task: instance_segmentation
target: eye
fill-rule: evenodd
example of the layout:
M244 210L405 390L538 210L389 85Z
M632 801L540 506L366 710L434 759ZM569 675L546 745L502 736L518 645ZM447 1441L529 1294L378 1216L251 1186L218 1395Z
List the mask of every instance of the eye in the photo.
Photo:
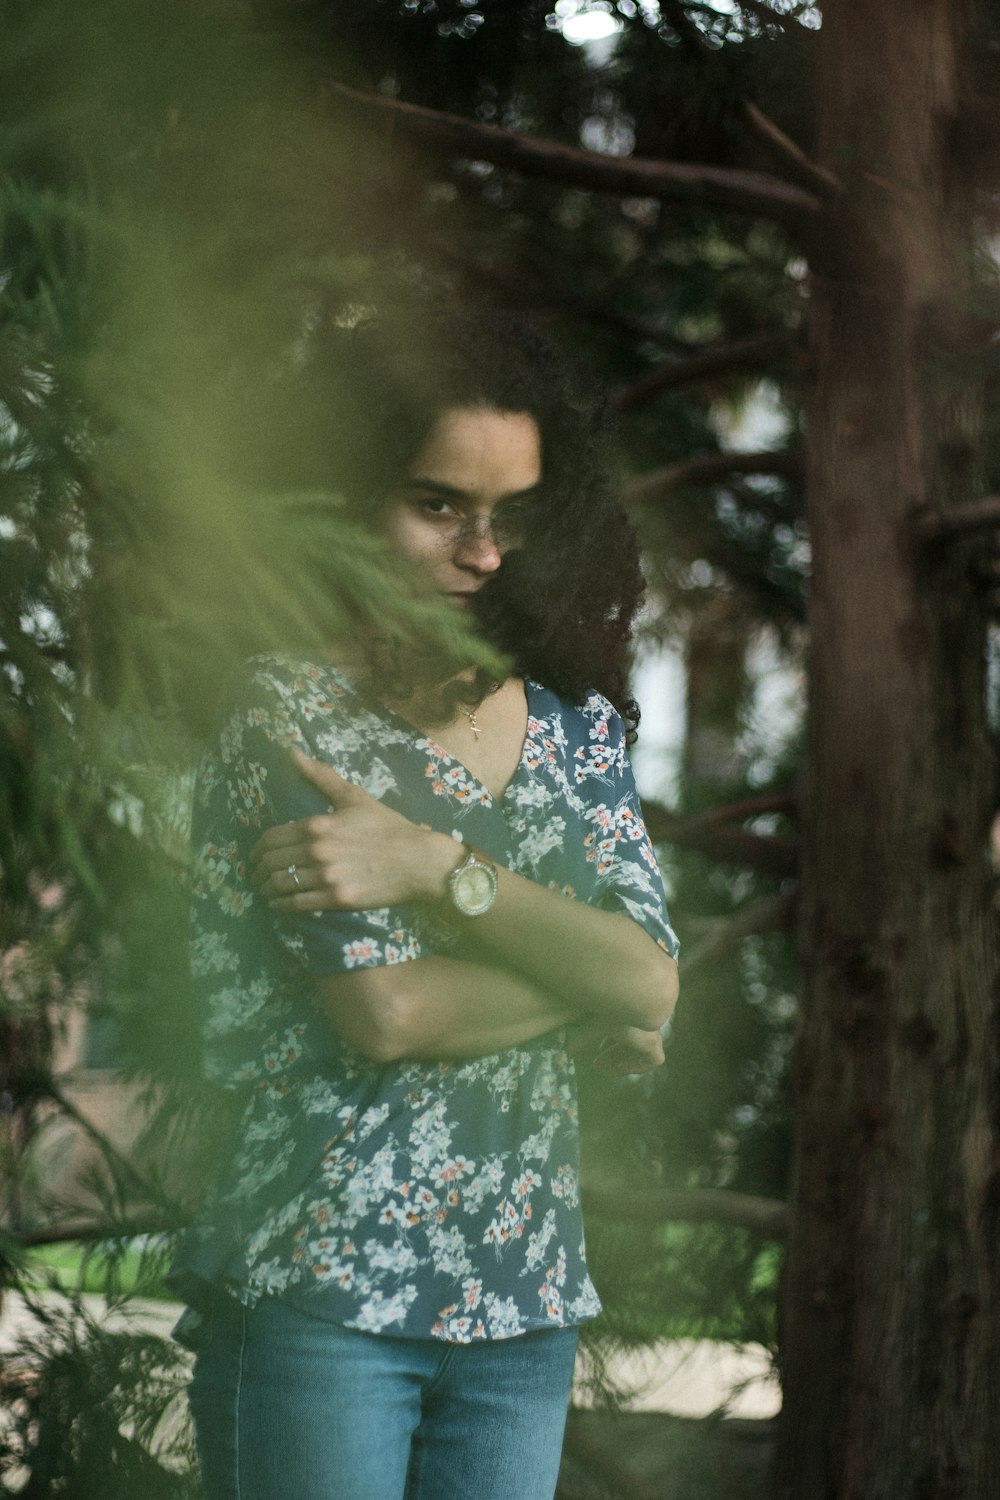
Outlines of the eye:
M416 502L418 508L426 514L437 517L446 517L451 518L460 514L452 503L439 496L429 496L421 499Z

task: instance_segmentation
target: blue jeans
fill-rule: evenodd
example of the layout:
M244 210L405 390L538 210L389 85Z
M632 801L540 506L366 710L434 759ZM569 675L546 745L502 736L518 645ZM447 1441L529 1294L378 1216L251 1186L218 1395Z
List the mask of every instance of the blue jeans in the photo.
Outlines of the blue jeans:
M207 1500L525 1500L552 1500L556 1485L577 1340L577 1329L547 1329L499 1341L459 1344L359 1332L309 1316L275 1298L264 1298L252 1311L221 1298L198 1352L190 1394Z

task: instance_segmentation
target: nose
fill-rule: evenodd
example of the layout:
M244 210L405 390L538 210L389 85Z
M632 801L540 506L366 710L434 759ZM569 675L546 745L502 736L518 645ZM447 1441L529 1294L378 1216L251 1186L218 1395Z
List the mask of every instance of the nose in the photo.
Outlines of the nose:
M456 542L454 557L456 565L483 574L494 573L502 564L502 554L489 516L469 517L464 523Z

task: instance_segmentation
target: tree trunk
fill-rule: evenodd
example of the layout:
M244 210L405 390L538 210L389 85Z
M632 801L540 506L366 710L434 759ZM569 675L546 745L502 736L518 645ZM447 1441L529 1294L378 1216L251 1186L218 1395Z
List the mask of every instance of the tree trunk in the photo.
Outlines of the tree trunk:
M936 354L932 343L970 283L974 242L968 192L949 156L961 74L960 49L969 45L974 19L968 0L827 0L817 51L821 160L844 184L814 288L815 388L809 423L808 500L814 560L811 606L810 718L803 820L803 1000L797 1056L797 1135L782 1333L785 1404L779 1443L778 1493L789 1500L980 1500L1000 1495L1000 1307L997 964L988 837L996 772L986 718L984 668L986 622L969 565L982 539L920 540L914 520L922 505L945 506L971 497L978 398Z

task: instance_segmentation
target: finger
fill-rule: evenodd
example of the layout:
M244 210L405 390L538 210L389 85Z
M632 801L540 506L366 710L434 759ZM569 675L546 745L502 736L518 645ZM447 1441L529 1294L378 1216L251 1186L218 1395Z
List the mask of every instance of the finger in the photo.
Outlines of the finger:
M296 866L301 876L303 869L318 865L318 853L316 844L312 842L303 828L299 837L294 842L290 840L283 845L261 851L252 872L251 879L258 888L271 876L288 870L289 866Z
M322 883L313 878L313 874L308 868L293 861L265 873L259 870L252 883L258 893L270 901L304 892L312 892L321 888Z
M601 1051L594 1060L594 1066L601 1072L614 1077L623 1077L634 1076L647 1072L660 1065L662 1060L648 1052L630 1048L627 1044L616 1044Z
M249 859L252 866L259 866L270 859L270 868L276 867L276 863L287 865L293 861L290 853L283 859L282 854L294 848L305 849L307 845L306 823L303 819L296 822L275 825L268 829L250 850Z
M335 808L343 809L352 805L356 806L372 800L364 790L340 775L330 766L325 763L311 759L296 747L292 747L289 753L297 771L321 792Z
M632 1055L625 1066L625 1071L630 1074L636 1075L652 1071L662 1065L663 1059L654 1054L638 1052Z
M609 1060L605 1055L595 1060L594 1064L595 1070L606 1076L617 1078L630 1076L636 1070L625 1063Z
M318 888L314 890L305 890L269 899L268 904L271 912L287 914L302 914L351 909L347 903L339 900L327 890Z
M602 1040L595 1055L595 1060L598 1058L605 1062L619 1060L625 1055L629 1049L627 1042L613 1036L606 1035Z
M618 1043L603 1046L593 1059L593 1065L601 1071L607 1073L615 1072L623 1060L623 1054Z

